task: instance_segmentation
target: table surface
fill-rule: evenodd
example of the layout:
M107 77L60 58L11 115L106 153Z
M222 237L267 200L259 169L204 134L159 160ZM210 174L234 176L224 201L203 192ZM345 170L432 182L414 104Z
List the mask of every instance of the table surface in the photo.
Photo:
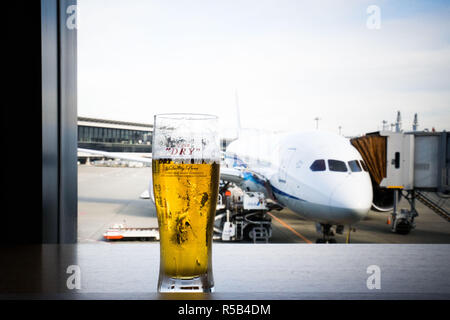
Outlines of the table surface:
M231 244L213 243L213 271L215 283L215 292L211 294L160 294L156 292L159 268L159 243L106 243L100 244L22 246L0 248L3 262L0 267L0 298L65 299L450 299L450 245L409 245L317 244ZM380 289L369 289L367 284L373 277L371 266L378 266L380 271ZM79 271L81 288L68 289L67 283L73 283L73 268Z

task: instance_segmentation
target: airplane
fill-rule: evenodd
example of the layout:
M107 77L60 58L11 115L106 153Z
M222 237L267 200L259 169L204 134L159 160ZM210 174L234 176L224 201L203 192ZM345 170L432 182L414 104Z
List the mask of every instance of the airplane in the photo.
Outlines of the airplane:
M364 161L358 151L352 146L347 138L330 132L319 131L285 133L272 136L270 147L263 150L255 150L265 148L248 148L257 140L262 140L256 135L248 140L244 137L237 140L229 145L225 159L225 164L234 168L244 168L239 170L247 173L242 182L232 181L245 190L263 192L283 207L288 208L302 218L316 222L318 231L322 233L322 238L318 238L318 243L329 242L334 243L332 225L341 228L345 225L353 225L366 217L372 205L373 195L372 183ZM221 168L228 181L232 179L232 174ZM252 154L258 153L258 158L252 158Z
M261 192L279 206L287 208L304 219L316 222L317 231L323 234L316 243L336 243L332 227L336 225L336 232L341 233L344 225L352 226L366 217L373 203L374 191L367 167L358 151L351 144L349 139L331 132L319 131L283 133L273 134L265 144L258 135L245 135L245 131L240 130L238 137L227 146L220 170L221 180L235 184L243 190L254 192ZM79 151L114 158L151 163L152 159L102 151L78 148ZM152 182L150 178L149 193L154 202Z

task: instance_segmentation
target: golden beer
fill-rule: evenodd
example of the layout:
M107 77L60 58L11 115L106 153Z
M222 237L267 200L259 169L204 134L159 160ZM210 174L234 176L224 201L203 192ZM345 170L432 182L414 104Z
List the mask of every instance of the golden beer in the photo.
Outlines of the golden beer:
M169 159L153 159L152 163L153 181L153 186L159 226L160 238L160 260L161 273L170 278L183 279L191 279L205 274L210 271L211 261L212 232L217 202L220 164L213 162L209 163L205 160L196 161L192 160L185 161L189 163L175 162Z

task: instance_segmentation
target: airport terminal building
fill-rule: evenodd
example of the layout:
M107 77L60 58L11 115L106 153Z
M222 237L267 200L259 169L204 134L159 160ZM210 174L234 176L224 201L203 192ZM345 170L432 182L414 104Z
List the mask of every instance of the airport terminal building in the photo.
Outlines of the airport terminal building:
M140 123L84 117L78 117L78 147L88 149L111 152L133 153L137 153L148 156L152 151L152 144L153 124ZM221 145L222 151L225 151L228 144L235 139L231 139L221 138ZM78 158L84 163L86 157L95 158L102 158L78 152Z
M78 147L88 149L111 152L131 153L143 156L147 156L151 155L152 149L152 140L153 124L147 124L121 121L83 117L78 117ZM78 161L83 164L92 160L97 160L105 158L82 152L78 152Z
M110 120L82 117L78 117L78 147L82 148L113 152L128 152L151 153L151 144L153 128L153 124L148 124Z

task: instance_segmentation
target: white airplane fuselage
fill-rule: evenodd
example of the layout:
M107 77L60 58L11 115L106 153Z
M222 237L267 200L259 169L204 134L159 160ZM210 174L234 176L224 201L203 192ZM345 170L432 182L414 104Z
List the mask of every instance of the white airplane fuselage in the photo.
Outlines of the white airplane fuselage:
M267 140L259 135L252 135L248 138L243 135L229 145L227 149L225 162L228 167L246 167L269 181L273 195L280 204L306 219L324 224L339 225L351 225L363 219L367 214L371 206L373 193L369 173L362 168L362 157L346 138L332 133L317 131L266 136ZM266 188L260 179L250 174L245 174L244 168L244 183L240 186L250 191L262 191L267 193Z

